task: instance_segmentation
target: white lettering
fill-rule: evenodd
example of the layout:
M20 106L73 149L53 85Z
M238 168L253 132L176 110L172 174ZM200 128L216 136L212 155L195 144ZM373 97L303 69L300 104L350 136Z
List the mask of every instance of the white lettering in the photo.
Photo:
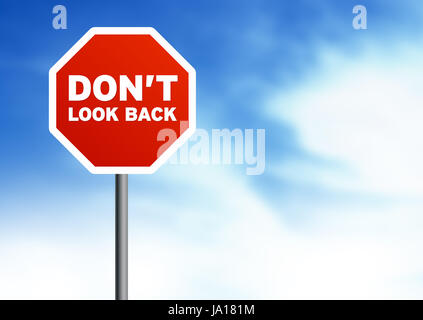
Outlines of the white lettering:
M148 112L147 108L143 107L141 110L138 120L139 121L141 121L145 119L145 120L150 121L151 121L151 119Z
M92 119L95 121L102 121L106 119L106 121L119 121L116 112L118 107L111 108L109 107L105 108L105 109L101 107L97 107L92 110L90 108L86 107L81 108L78 113L78 117L74 116L74 112L73 107L69 107L68 113L69 117L69 121L88 121ZM135 115L135 121L136 119L136 113ZM136 108L135 109L136 112Z
M117 111L118 107L113 107L115 108L107 108L106 111L106 121L110 121L113 117L113 121L119 121L115 113Z
M105 101L110 101L115 95L117 91L117 85L113 77L112 77L108 75L101 75L95 79L93 86L93 90L94 94L98 100ZM109 87L108 89L108 93L107 94L103 94L101 90L101 86L103 82L107 82Z
M91 87L89 79L87 77L80 75L69 75L68 81L69 83L69 101L80 101L85 100L89 96L91 91ZM77 94L76 89L76 83L78 82L82 83L83 87L83 89L82 93Z
M76 121L80 120L78 118L73 116L73 109L71 106L69 109L69 121Z
M156 113L159 112L161 113L162 111L162 109L157 107L153 109L151 113L152 117L153 120L156 121L161 121L163 118L163 116L159 116L158 118Z
M165 116L164 114L165 121L169 121L169 117L170 117L172 121L176 121L176 119L173 113L176 108L177 107L173 107L169 110L170 109L166 107L165 110Z
M125 116L126 121L136 121L137 119L137 108L131 107L127 107L126 110L126 118Z
M120 100L123 101L127 101L127 91L129 91L136 101L142 101L142 75L136 75L135 78L135 87L134 85L129 79L126 75L120 75Z
M105 112L103 108L98 107L94 109L92 113L93 120L98 121L102 121L105 117Z
M163 101L170 101L171 99L171 82L177 82L178 80L178 76L176 75L157 75L156 77L156 81L161 82L163 82Z
M85 107L84 107L80 109L79 113L79 117L82 121L86 121L90 120L91 116L91 110L89 108ZM85 113L86 115L83 114Z

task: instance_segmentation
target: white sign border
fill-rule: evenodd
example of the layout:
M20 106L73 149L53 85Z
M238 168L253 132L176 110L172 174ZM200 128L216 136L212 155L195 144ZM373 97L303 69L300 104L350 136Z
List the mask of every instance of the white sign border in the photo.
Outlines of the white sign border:
M93 27L79 40L65 54L49 71L49 131L77 160L93 174L151 174L157 171L190 137L195 132L196 126L196 71L153 27ZM188 120L189 126L181 136L149 167L105 167L107 166L96 167L57 129L56 122L56 74L93 36L100 34L127 34L150 35L188 72L189 84L189 95L188 99L189 109Z

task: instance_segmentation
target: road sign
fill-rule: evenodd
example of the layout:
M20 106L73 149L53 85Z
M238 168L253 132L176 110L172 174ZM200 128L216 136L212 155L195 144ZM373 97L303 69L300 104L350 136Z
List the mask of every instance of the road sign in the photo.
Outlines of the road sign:
M195 70L154 28L92 28L49 70L49 130L91 173L130 174L128 173L154 173L195 131Z
M116 174L115 204L116 220L115 255L116 299L122 300L128 299L128 173L154 173L195 131L195 70L154 28L92 28L49 70L49 130L90 172Z

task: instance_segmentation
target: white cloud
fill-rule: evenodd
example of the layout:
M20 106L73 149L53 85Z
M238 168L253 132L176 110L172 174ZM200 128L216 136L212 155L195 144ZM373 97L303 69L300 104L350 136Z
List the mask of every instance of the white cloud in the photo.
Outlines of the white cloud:
M94 245L88 241L84 244L79 242L73 243L62 241L56 238L29 234L17 237L10 233L2 234L0 252L0 299L112 299L114 290L113 265L113 257L112 252L108 252L106 245Z
M419 298L423 296L421 248L423 244L420 228L423 222L420 203L408 200L390 205L368 205L358 202L353 205L313 205L302 223L290 224L282 216L294 216L297 212L283 212L258 194L252 186L260 177L239 176L232 167L198 166L170 166L160 169L158 181L175 187L175 192L144 192L143 183L152 180L143 176L131 177L130 224L130 299L157 298L218 298ZM277 173L294 180L302 179L321 186L407 197L421 195L422 172L420 165L422 154L419 147L421 110L420 65L412 52L405 51L394 59L379 59L383 52L352 60L344 59L342 55L324 54L322 68L309 77L309 82L287 95L278 93L272 103L272 115L278 114L297 129L301 143L307 151L340 163L338 169L306 163L292 163L280 168ZM77 213L82 225L88 222L83 228L75 224L71 229L51 225L40 227L35 231L30 222L26 222L29 232L14 234L6 220L2 221L0 256L0 299L19 298L113 298L113 221L103 222L112 218L103 204L97 208L90 202L88 210L99 210L94 214L102 230L95 229L97 222L80 214L88 204L77 202L65 210ZM179 199L179 190L194 193L186 199ZM45 211L42 205L30 208L32 212ZM109 194L98 198L107 199Z
M416 58L415 52L409 49L404 50L393 57L383 58L383 47L377 55L370 54L350 59L324 52L322 60L331 62L322 64L322 68L311 76L311 80L289 93L281 93L272 99L270 112L293 124L298 133L300 142L305 149L319 157L335 161L346 168L343 175L339 172L309 173L332 187L405 195L421 195L423 188L423 150L421 140L423 129L421 122L423 118L423 94L421 89L423 65ZM288 173L291 169L284 166L282 174ZM299 165L292 164L297 170Z
M421 298L423 287L415 280L423 266L419 225L423 222L418 210L411 206L359 210L316 207L306 223L297 226L287 224L278 213L248 185L256 178L237 176L222 167L200 167L169 169L173 174L166 173L170 178L167 183L177 184L187 180L187 170L194 178L189 182L198 187L198 193L213 195L213 203L204 203L201 210L185 202L177 204L170 198L155 206L153 214L148 210L152 208L143 196L131 198L130 227L130 299L272 298ZM113 299L113 230L111 221L108 226L89 232L90 226L62 234L57 230L52 234L44 234L53 226L33 232L24 232L15 236L3 231L0 252L0 298L97 298ZM149 201L158 203L164 195L158 194ZM71 210L84 211L83 206ZM204 183L202 177L206 177L209 183Z

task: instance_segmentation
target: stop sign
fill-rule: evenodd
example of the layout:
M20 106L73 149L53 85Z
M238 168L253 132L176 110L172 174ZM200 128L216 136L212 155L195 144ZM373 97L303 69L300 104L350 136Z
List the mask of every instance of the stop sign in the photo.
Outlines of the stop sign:
M195 70L154 28L91 28L49 71L49 130L91 173L110 173L117 174L140 173L154 173L195 131Z

